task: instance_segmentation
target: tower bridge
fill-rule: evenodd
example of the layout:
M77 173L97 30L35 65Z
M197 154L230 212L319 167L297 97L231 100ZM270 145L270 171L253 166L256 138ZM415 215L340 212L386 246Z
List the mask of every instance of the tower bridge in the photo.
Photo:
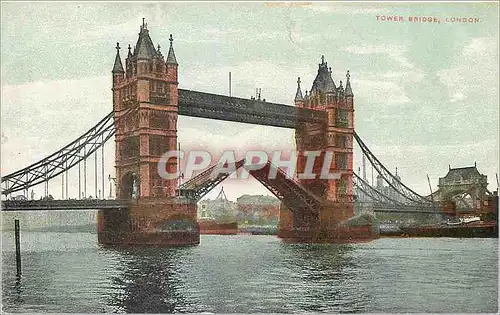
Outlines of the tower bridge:
M345 80L333 81L332 70L323 56L318 66L318 71L310 89L303 91L299 77L293 106L256 99L246 99L189 90L179 89L178 64L171 34L167 56L154 46L147 25L143 22L135 47L130 46L123 64L118 43L112 73L112 112L83 135L55 153L23 169L2 177L2 194L7 195L30 188L67 173L68 169L83 163L114 135L115 140L116 200L84 200L2 201L2 210L53 209L98 209L98 237L100 243L108 245L182 245L199 243L199 231L197 221L197 201L229 175L223 173L214 178L204 172L179 187L178 179L163 179L157 171L158 163L165 152L177 150L177 119L181 115L294 129L297 152L297 173L305 173L309 151L321 152L312 165L312 173L319 175L311 179L294 179L278 169L277 178L271 179L266 174L274 165L267 163L259 170L252 170L248 172L281 200L279 227L279 237L290 241L311 242L341 242L372 239L377 236L370 224L354 224L354 189L361 191L374 203L373 211L439 213L439 207L429 198L421 196L402 183L399 177L391 173L368 148L356 133L354 123L354 95L348 70ZM355 141L380 176L398 196L388 196L370 185L353 172L353 148ZM338 179L323 179L319 177L325 154L332 154L333 158L327 170L340 175ZM165 171L175 173L178 167L177 157L167 160ZM239 161L237 167L245 167L245 162Z

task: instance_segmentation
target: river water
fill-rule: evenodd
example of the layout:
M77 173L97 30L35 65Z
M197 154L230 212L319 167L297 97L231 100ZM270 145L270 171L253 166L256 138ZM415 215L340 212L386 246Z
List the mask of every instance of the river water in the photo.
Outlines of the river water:
M496 312L498 307L498 239L404 238L382 238L365 244L337 245L304 245L284 244L274 236L250 236L246 235L224 236L201 235L201 245L193 247L162 249L104 249L97 244L97 235L89 233L52 233L22 232L21 237L23 275L20 280L16 280L15 258L13 232L2 232L2 309L7 312L63 312L96 313L113 312L146 313L199 312L224 313L371 312L438 312L457 313Z

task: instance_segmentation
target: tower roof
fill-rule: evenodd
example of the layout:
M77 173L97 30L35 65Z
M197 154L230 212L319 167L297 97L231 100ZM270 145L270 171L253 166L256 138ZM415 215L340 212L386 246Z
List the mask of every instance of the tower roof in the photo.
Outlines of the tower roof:
M346 79L345 96L354 96L351 88L350 81L350 75L349 70L347 70Z
M324 93L335 93L336 87L334 82L331 76L331 67L329 70L327 63L324 59L324 55L321 58L321 64L319 64L318 72L311 89L311 92L316 91L320 91Z
M169 41L170 41L170 45L167 58L166 63L171 64L173 64L177 65L177 63L173 47L173 39L172 34L170 34Z
M302 94L300 85L301 81L300 82L300 77L298 77L297 84L298 84L295 98L295 101L303 101L304 99Z
M470 180L471 178L476 177L481 175L478 170L476 166L471 166L473 167L452 168L450 168L448 173L444 178L444 179L454 181L466 180Z
M120 47L118 42L116 47L117 51L112 72L113 73L123 73L125 72L122 64L121 59L119 52Z
M150 59L157 55L155 47L149 35L149 32L147 28L147 24L145 22L143 17L143 23L140 28L139 38L138 39L135 47L134 54L139 59Z

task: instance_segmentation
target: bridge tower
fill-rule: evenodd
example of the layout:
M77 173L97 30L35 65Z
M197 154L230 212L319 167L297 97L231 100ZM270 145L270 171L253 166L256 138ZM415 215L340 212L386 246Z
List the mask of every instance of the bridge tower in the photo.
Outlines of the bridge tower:
M117 51L112 72L113 82L113 108L115 120L115 161L117 198L131 201L128 211L102 212L99 217L100 243L153 244L157 245L175 243L198 243L199 239L195 232L176 240L169 237L173 229L183 226L190 230L197 230L196 217L196 204L174 197L178 179L162 179L158 171L158 163L162 155L168 151L175 151L177 147L178 89L178 66L173 47L173 36L169 38L170 45L167 57L163 56L160 45L155 47L143 18L137 42L133 48L129 45L124 69L120 55L120 47L117 42ZM177 158L169 158L166 166L168 173L177 173Z
M459 208L469 208L476 209L480 208L486 196L491 194L487 188L487 176L479 172L476 163L470 167L452 168L449 165L449 170L446 176L439 179L438 191L439 193L437 197L441 201L453 200Z
M316 77L309 92L306 89L304 97L301 89L299 77L297 91L295 97L295 106L326 112L327 116L327 125L316 123L308 123L297 126L295 134L298 160L297 167L298 179L300 183L312 192L325 200L317 215L304 216L290 211L282 205L280 213L279 236L283 238L294 238L299 235L313 241L333 241L344 238L362 237L371 235L371 226L357 227L349 226L348 222L350 218L354 216L353 193L353 145L354 123L354 95L352 91L349 71L347 71L345 85L340 80L338 88L333 79L331 69L322 55ZM313 178L306 178L299 176L306 170L308 158L312 159L314 154L316 156L312 165ZM321 178L322 170L325 175L325 169L330 174L338 174L333 178ZM331 162L324 166L324 161Z

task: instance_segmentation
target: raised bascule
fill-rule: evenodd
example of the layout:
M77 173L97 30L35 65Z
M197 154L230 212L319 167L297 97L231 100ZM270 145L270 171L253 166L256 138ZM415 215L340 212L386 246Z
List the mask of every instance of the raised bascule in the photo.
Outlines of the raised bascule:
M163 153L176 150L177 140L177 119L179 112L179 98L184 99L194 98L195 102L200 102L204 95L187 91L179 97L178 80L178 65L173 47L173 39L170 35L170 46L166 57L154 46L145 23L140 27L139 37L133 50L129 45L124 69L120 55L120 48L118 44L113 71L113 110L116 123L115 128L117 193L121 199L133 200L127 211L100 210L98 218L98 233L100 242L106 244L194 244L199 243L196 204L199 198L191 198L189 192L198 190L204 186L213 188L208 177L204 181L202 176L195 179L199 186L194 188L184 184L176 194L177 179L166 180L160 177L157 166ZM331 77L331 70L322 56L317 76L309 93L303 96L299 79L295 102L296 108L323 112L327 120L321 119L295 124L298 156L297 172L304 172L308 150L322 152L313 168L313 173L320 174L325 153L332 152L333 161L330 166L330 173L337 172L341 174L340 179L307 179L296 181L282 173L276 180L268 179L264 170L249 172L283 200L280 217L279 236L288 240L310 242L330 242L374 237L370 226L349 226L347 220L353 216L352 148L354 127L353 121L353 97L348 72L344 88L341 80L338 88ZM176 173L177 160L171 157L166 166L168 173ZM296 202L305 195L315 203ZM290 185L301 192L290 196ZM251 100L264 107L268 104L259 100ZM220 115L226 114L223 110Z
M136 46L129 45L124 68L118 43L112 73L113 110L93 128L57 152L23 169L2 177L2 194L7 195L17 191L26 191L31 187L48 181L60 175L67 177L67 170L77 165L80 173L80 166L110 138L115 135L116 200L76 200L2 201L3 210L49 209L98 209L98 239L100 244L129 246L140 245L165 246L198 244L200 240L197 218L197 202L211 190L229 176L230 172L217 172L222 166L216 164L179 186L178 179L162 179L158 170L159 161L165 152L177 150L177 120L180 115L295 129L298 176L289 176L282 170L269 162L259 169L246 169L250 174L274 194L281 202L278 236L289 242L346 242L370 240L377 237L377 230L367 215L354 216L354 189L370 200L370 207L376 212L415 212L439 214L439 208L431 198L421 196L406 186L379 161L354 131L354 98L348 70L344 82L339 80L337 85L332 77L332 72L323 56L310 90L303 93L299 77L293 106L273 103L258 99L247 99L179 89L178 65L171 34L167 57L163 56L160 45L154 47L147 25L143 20ZM353 149L354 139L379 175L389 186L394 196L388 196L373 187L353 172ZM299 176L312 166L308 164L311 151L319 154L312 165L313 179ZM320 178L327 155L331 158L327 171L338 176L328 179ZM167 160L165 171L172 174L179 168L176 157ZM235 163L236 168L246 167L245 160ZM271 170L278 175L274 178L267 176Z

